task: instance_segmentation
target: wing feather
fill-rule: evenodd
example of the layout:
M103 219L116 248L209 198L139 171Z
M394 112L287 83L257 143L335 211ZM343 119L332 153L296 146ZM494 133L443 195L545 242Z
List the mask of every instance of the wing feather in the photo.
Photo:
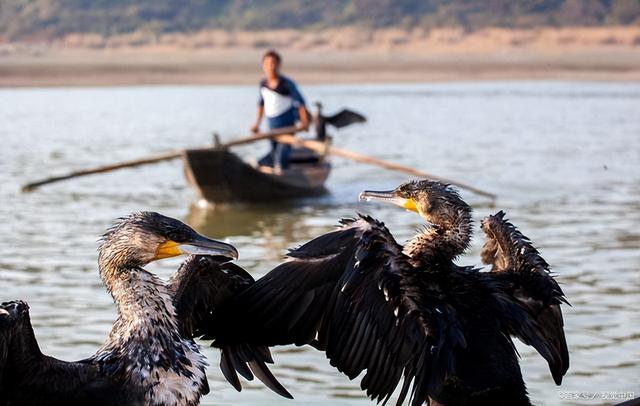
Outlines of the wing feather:
M224 303L240 291L254 283L253 277L243 269L236 265L220 258L193 255L187 258L172 277L169 282L170 289L173 293L174 303L183 334L190 337L199 337L210 328L214 319L213 313Z
M216 331L215 344L220 345L231 342L245 342L264 345L311 344L325 352L331 364L353 380L366 370L360 385L372 399L388 399L402 378L409 387L415 381L411 395L418 403L426 401L430 388L441 386L445 376L452 371L455 347L466 343L455 316L430 286L432 282L429 273L414 268L383 224L367 216L361 216L356 219L344 220L341 228L323 235L290 252L287 260L234 298L220 313L219 326L239 318L245 320L243 327ZM435 345L439 351L431 352Z
M348 109L344 109L339 112L331 116L326 117L326 122L338 128L344 127L354 123L361 123L366 121L366 118L362 115Z
M50 357L41 353L31 324L28 303L21 301L11 301L0 304L0 404L22 405L49 404L103 404L107 405L140 403L141 393L123 385L119 380L102 374L91 358L75 362L67 362Z
M10 349L11 337L13 330L11 321L11 314L0 305L0 393L4 393L8 390L5 388L4 375L9 371L6 371L8 364L8 358Z
M174 303L183 334L189 337L208 337L215 334L218 327L216 318L218 310L233 297L254 283L253 277L239 266L214 257L204 256L190 256L172 277L169 284L174 296ZM252 380L254 375L268 387L283 397L292 398L291 394L281 385L269 370L266 364L274 363L267 346L231 342L224 346L220 346L221 353L220 368L228 382L237 390L241 391L241 384L237 372L248 380Z
M529 314L524 316L513 316L509 325L514 334L527 344L532 345L549 364L549 368L556 384L560 385L563 377L569 367L569 355L564 330L564 323L560 307L561 303L568 303L560 287L549 270L549 266L532 244L530 240L505 218L505 213L501 211L496 214L485 218L482 223L482 228L485 233L486 239L481 255L484 262L492 265L492 273L507 286L507 298L503 298L504 302L514 297Z

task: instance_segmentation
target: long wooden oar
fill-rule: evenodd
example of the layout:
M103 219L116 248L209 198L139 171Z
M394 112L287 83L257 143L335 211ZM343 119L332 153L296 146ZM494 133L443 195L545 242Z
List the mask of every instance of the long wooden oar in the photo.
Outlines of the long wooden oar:
M297 138L291 135L281 135L275 138L278 142L300 147L305 147L321 154L328 153L362 163L378 166L388 169L409 174L413 176L428 178L441 181L445 183L451 184L478 194L488 197L494 201L498 197L494 194L463 183L419 171L413 168L386 161L376 158L360 154L350 151L330 146L321 142Z
M493 194L463 183L419 171L412 168L350 151L333 147L318 141L301 139L290 135L296 132L296 127L286 127L248 137L242 138L213 147L222 149L266 139L276 139L282 143L308 148L322 154L330 153L347 159L409 174L413 176L429 178L451 184L495 200L497 196ZM22 188L23 192L31 191L42 185L81 176L105 172L118 169L143 165L179 158L184 150L175 150L135 160L125 161L118 163L69 173L65 175L53 177L26 184ZM199 148L202 149L211 149L211 147Z
M150 156L139 159L126 161L73 172L63 175L51 177L23 185L22 192L29 192L43 185L72 178L111 171L123 168L139 166L180 158L183 150L174 150ZM291 134L296 132L296 127L287 127L267 132L255 134L255 135L234 140L225 144L216 145L214 148L226 148L239 145L246 144L261 140L274 138L283 134ZM204 147L203 149L209 149L213 147Z

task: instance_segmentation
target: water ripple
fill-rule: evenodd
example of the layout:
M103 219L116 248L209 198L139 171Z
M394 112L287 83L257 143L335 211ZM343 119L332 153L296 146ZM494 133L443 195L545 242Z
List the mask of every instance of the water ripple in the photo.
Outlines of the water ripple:
M532 239L553 268L572 306L564 309L572 365L561 387L554 386L544 360L530 348L518 343L524 376L536 404L558 404L566 391L637 391L640 363L640 123L637 112L640 89L638 83L509 82L307 87L303 90L310 101L321 98L330 109L348 106L369 116L368 125L347 128L335 136L336 145L469 183L499 194L498 208L464 191L462 196L475 206L474 222L500 209ZM365 211L383 220L402 243L422 224L416 216L391 207L357 204L356 195L365 188L392 188L407 177L336 159L327 197L288 204L257 206L220 206L213 210L200 208L184 182L179 161L86 177L45 187L31 194L20 194L20 185L30 180L176 148L208 144L213 129L228 137L242 134L253 116L254 87L207 87L135 87L71 89L0 89L0 141L0 198L0 300L25 299L30 303L33 323L43 351L62 358L77 359L91 355L104 340L116 315L112 300L104 290L97 274L97 238L113 220L134 210L155 210L187 221L200 231L215 238L227 238L241 250L240 264L258 278L278 263L287 249L334 228L339 218ZM335 404L370 404L357 385L331 367L323 354L306 347L276 348L274 372L301 403L314 405ZM244 383L245 390L238 395L224 380L217 366L219 353L202 342L211 366L208 371L212 391L202 404L281 404L281 399L256 382ZM459 262L478 265L483 235L476 229L471 250ZM180 262L176 259L150 265L149 269L167 278ZM267 146L255 144L239 150L250 155L262 153Z

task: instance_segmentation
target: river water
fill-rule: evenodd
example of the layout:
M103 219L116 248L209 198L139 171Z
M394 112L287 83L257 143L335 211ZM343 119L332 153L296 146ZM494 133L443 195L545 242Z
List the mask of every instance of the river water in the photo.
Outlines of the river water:
M335 134L335 145L406 165L483 188L500 196L494 208L484 198L462 191L462 195L475 209L475 221L500 209L532 239L557 274L572 307L564 306L567 339L571 355L571 367L561 387L555 387L543 359L529 348L519 344L523 373L532 398L537 404L611 404L605 397L633 392L640 397L640 113L640 83L577 82L474 82L466 83L307 86L302 89L309 101L321 100L328 114L345 105L368 116L368 124L349 127ZM258 278L281 260L286 250L333 228L339 218L365 211L384 221L402 243L421 225L420 217L397 208L356 202L360 190L391 188L406 180L405 176L335 158L327 197L263 206L238 205L212 208L198 203L182 177L181 162L175 161L86 177L47 186L28 194L19 193L21 184L47 176L177 148L208 145L214 130L225 140L244 135L253 119L257 89L250 86L0 89L0 300L23 299L30 303L33 324L43 352L68 360L90 356L104 340L115 317L115 308L97 276L96 241L115 218L139 210L153 210L182 219L210 237L229 239L240 251L239 263ZM296 398L296 402L285 402L258 383L245 383L243 393L235 392L220 374L218 350L204 349L212 365L208 370L212 392L202 400L204 404L256 404L365 405L370 403L354 383L330 367L323 354L307 348L288 347L275 349L275 373ZM472 249L458 262L478 265L482 235L477 230ZM148 268L166 277L179 265L179 258L153 263ZM255 156L267 150L266 142L237 149L243 156Z

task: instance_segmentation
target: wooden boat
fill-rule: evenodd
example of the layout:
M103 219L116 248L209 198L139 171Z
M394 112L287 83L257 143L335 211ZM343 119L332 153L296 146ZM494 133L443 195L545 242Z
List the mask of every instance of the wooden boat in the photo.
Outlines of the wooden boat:
M235 202L272 202L280 200L320 195L326 193L324 184L330 173L331 165L325 156L319 156L308 150L294 150L292 154L289 168L278 172L272 168L249 164L228 149L212 148L184 150L183 155L184 172L188 183L195 190L199 197L214 203Z

